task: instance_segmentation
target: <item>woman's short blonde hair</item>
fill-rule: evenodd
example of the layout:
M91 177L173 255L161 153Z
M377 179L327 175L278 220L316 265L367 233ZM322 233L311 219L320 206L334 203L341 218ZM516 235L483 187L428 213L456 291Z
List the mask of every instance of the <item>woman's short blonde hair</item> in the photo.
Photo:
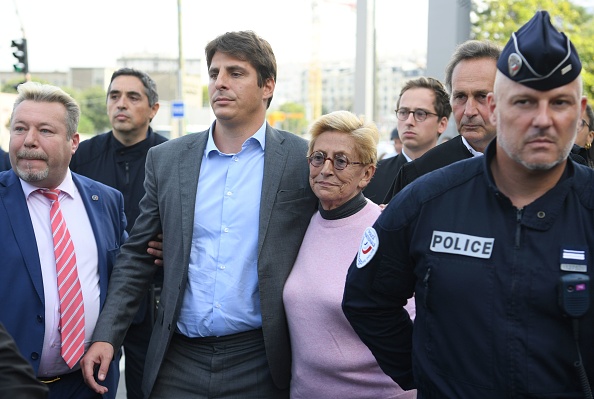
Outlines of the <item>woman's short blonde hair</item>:
M372 122L368 122L364 121L363 117L359 117L348 111L340 110L322 116L315 121L311 127L309 132L311 137L308 150L308 155L313 152L313 148L317 139L322 133L330 131L335 131L349 135L355 140L355 147L356 155L360 158L356 161L366 164L377 165L377 147L379 140L379 133L376 125Z

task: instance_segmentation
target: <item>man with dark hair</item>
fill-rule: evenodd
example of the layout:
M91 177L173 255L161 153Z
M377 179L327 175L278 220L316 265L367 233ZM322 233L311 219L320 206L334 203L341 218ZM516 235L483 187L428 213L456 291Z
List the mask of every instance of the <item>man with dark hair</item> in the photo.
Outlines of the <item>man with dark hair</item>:
M130 68L121 68L113 73L106 97L107 111L112 127L111 131L94 137L80 143L78 150L73 157L70 166L73 171L118 189L124 196L125 211L128 223L126 230L130 232L140 212L139 203L145 192L143 185L145 172L146 157L149 149L166 141L165 137L153 132L150 123L159 109L157 87L152 78L145 72ZM133 322L127 332L123 343L125 358L125 376L128 399L141 399L141 385L146 354L154 322L155 300L155 291L159 292L163 277L159 274L149 289Z
M144 395L153 398L199 397L236 398L241 397L288 398L291 369L290 343L282 297L283 286L294 262L310 219L316 209L317 201L308 183L307 141L290 133L274 129L266 123L265 114L275 89L276 63L270 44L250 31L225 33L206 45L210 102L216 119L207 131L178 138L150 149L147 158L145 187L147 192L141 203L141 211L129 239L123 248L111 279L113 286L99 320L94 342L82 361L86 382L100 394L107 390L99 384L106 376L106 366L112 358L157 267L147 249L149 241L162 232L164 282L156 322L148 351L143 384ZM98 381L92 374L98 365Z
M590 105L588 104L582 114L577 133L576 139L572 151L573 156L583 158L585 164L594 169L594 159L591 154L592 143L594 139L594 111Z
M452 56L446 68L446 87L450 94L450 100L459 135L432 149L419 158L403 166L392 183L384 203L388 203L392 197L408 184L417 178L429 172L460 160L482 155L487 145L496 135L496 128L488 119L487 95L493 90L497 61L502 50L496 45L486 41L469 40L459 45Z
M554 28L546 11L538 11L533 18L512 35L498 61L493 93L487 94L490 122L497 127L497 136L488 145L483 156L459 161L417 179L392 199L375 223L366 232L357 256L348 271L342 308L351 325L374 354L381 368L405 389L416 387L420 398L567 398L592 397L589 381L594 378L594 310L590 293L594 271L591 250L594 246L594 170L568 159L587 100L582 94L581 61L568 37ZM403 305L414 295L417 313L413 324Z
M398 135L402 143L402 152L396 156L378 161L376 173L363 192L367 198L379 204L383 204L384 199L388 193L394 179L401 167L412 160L416 159L435 146L441 133L445 131L451 111L447 91L441 82L432 78L420 77L406 82L401 90L397 104L396 114L398 122Z

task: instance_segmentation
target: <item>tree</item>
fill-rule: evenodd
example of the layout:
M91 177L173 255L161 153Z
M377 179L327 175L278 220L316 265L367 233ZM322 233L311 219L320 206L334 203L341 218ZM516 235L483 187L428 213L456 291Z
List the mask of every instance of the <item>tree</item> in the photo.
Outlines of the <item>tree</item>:
M95 86L82 90L78 90L71 88L64 88L64 90L74 98L81 108L81 116L79 124L79 132L91 134L98 134L111 129L110 121L106 109L106 92L101 86Z
M94 133L95 131L93 122L86 116L82 114L79 120L78 128L77 129L79 133Z
M13 80L6 81L2 86L0 89L1 92L6 93L10 93L12 94L17 93L16 87L21 83L23 83L23 79L11 79Z
M301 135L305 133L307 129L307 122L305 118L305 107L301 104L292 102L288 102L281 105L277 111L273 111L270 113L277 115L281 116L281 117L275 127L280 129L285 130Z
M208 91L208 87L207 85L203 85L202 88L202 105L205 109L206 108L210 107L210 96Z
M17 93L16 89L18 85L25 82L26 81L22 78L15 78L5 82L0 89L0 92L7 93ZM33 77L31 80L37 82L45 84L50 84L50 82L44 80Z
M106 92L101 86L96 86L80 91L70 88L63 88L63 90L73 97L79 105L81 109L81 115L78 128L79 132L94 134L100 133L111 129L109 118L106 109ZM16 93L16 86L23 82L19 79L14 79L6 82L0 89L0 91L10 93ZM32 80L44 84L50 84L52 83L34 77Z
M91 133L100 133L111 129L111 123L107 114L106 101L106 92L101 86L94 86L80 92L76 98L81 107L81 114L88 118L91 122L94 129Z
M569 37L576 48L582 63L582 77L584 85L584 95L594 102L594 35L594 23L593 16L583 7L576 4L569 0L473 0L471 16L472 28L472 37L481 40L490 40L504 46L510 38L512 33L516 31L525 23L532 18L536 10L547 10L551 16L551 21L556 28L564 33Z

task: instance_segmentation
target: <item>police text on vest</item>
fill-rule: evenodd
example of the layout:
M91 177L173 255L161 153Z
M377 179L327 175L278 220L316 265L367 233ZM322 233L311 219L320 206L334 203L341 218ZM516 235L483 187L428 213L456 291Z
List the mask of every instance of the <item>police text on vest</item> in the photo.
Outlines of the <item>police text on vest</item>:
M486 259L490 258L493 248L494 242L494 238L486 238L450 232L434 231L433 232L430 248L433 252L448 253Z

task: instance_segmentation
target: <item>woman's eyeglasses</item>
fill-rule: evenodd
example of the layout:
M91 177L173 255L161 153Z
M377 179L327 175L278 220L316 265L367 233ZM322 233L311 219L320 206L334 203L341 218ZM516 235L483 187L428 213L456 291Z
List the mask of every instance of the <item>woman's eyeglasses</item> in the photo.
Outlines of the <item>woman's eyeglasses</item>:
M320 167L327 161L325 160L330 160L333 164L334 169L339 170L344 170L348 165L352 165L363 164L363 162L353 162L349 161L345 154L336 154L333 158L327 157L327 154L321 151L316 151L307 157L310 164L314 167Z

